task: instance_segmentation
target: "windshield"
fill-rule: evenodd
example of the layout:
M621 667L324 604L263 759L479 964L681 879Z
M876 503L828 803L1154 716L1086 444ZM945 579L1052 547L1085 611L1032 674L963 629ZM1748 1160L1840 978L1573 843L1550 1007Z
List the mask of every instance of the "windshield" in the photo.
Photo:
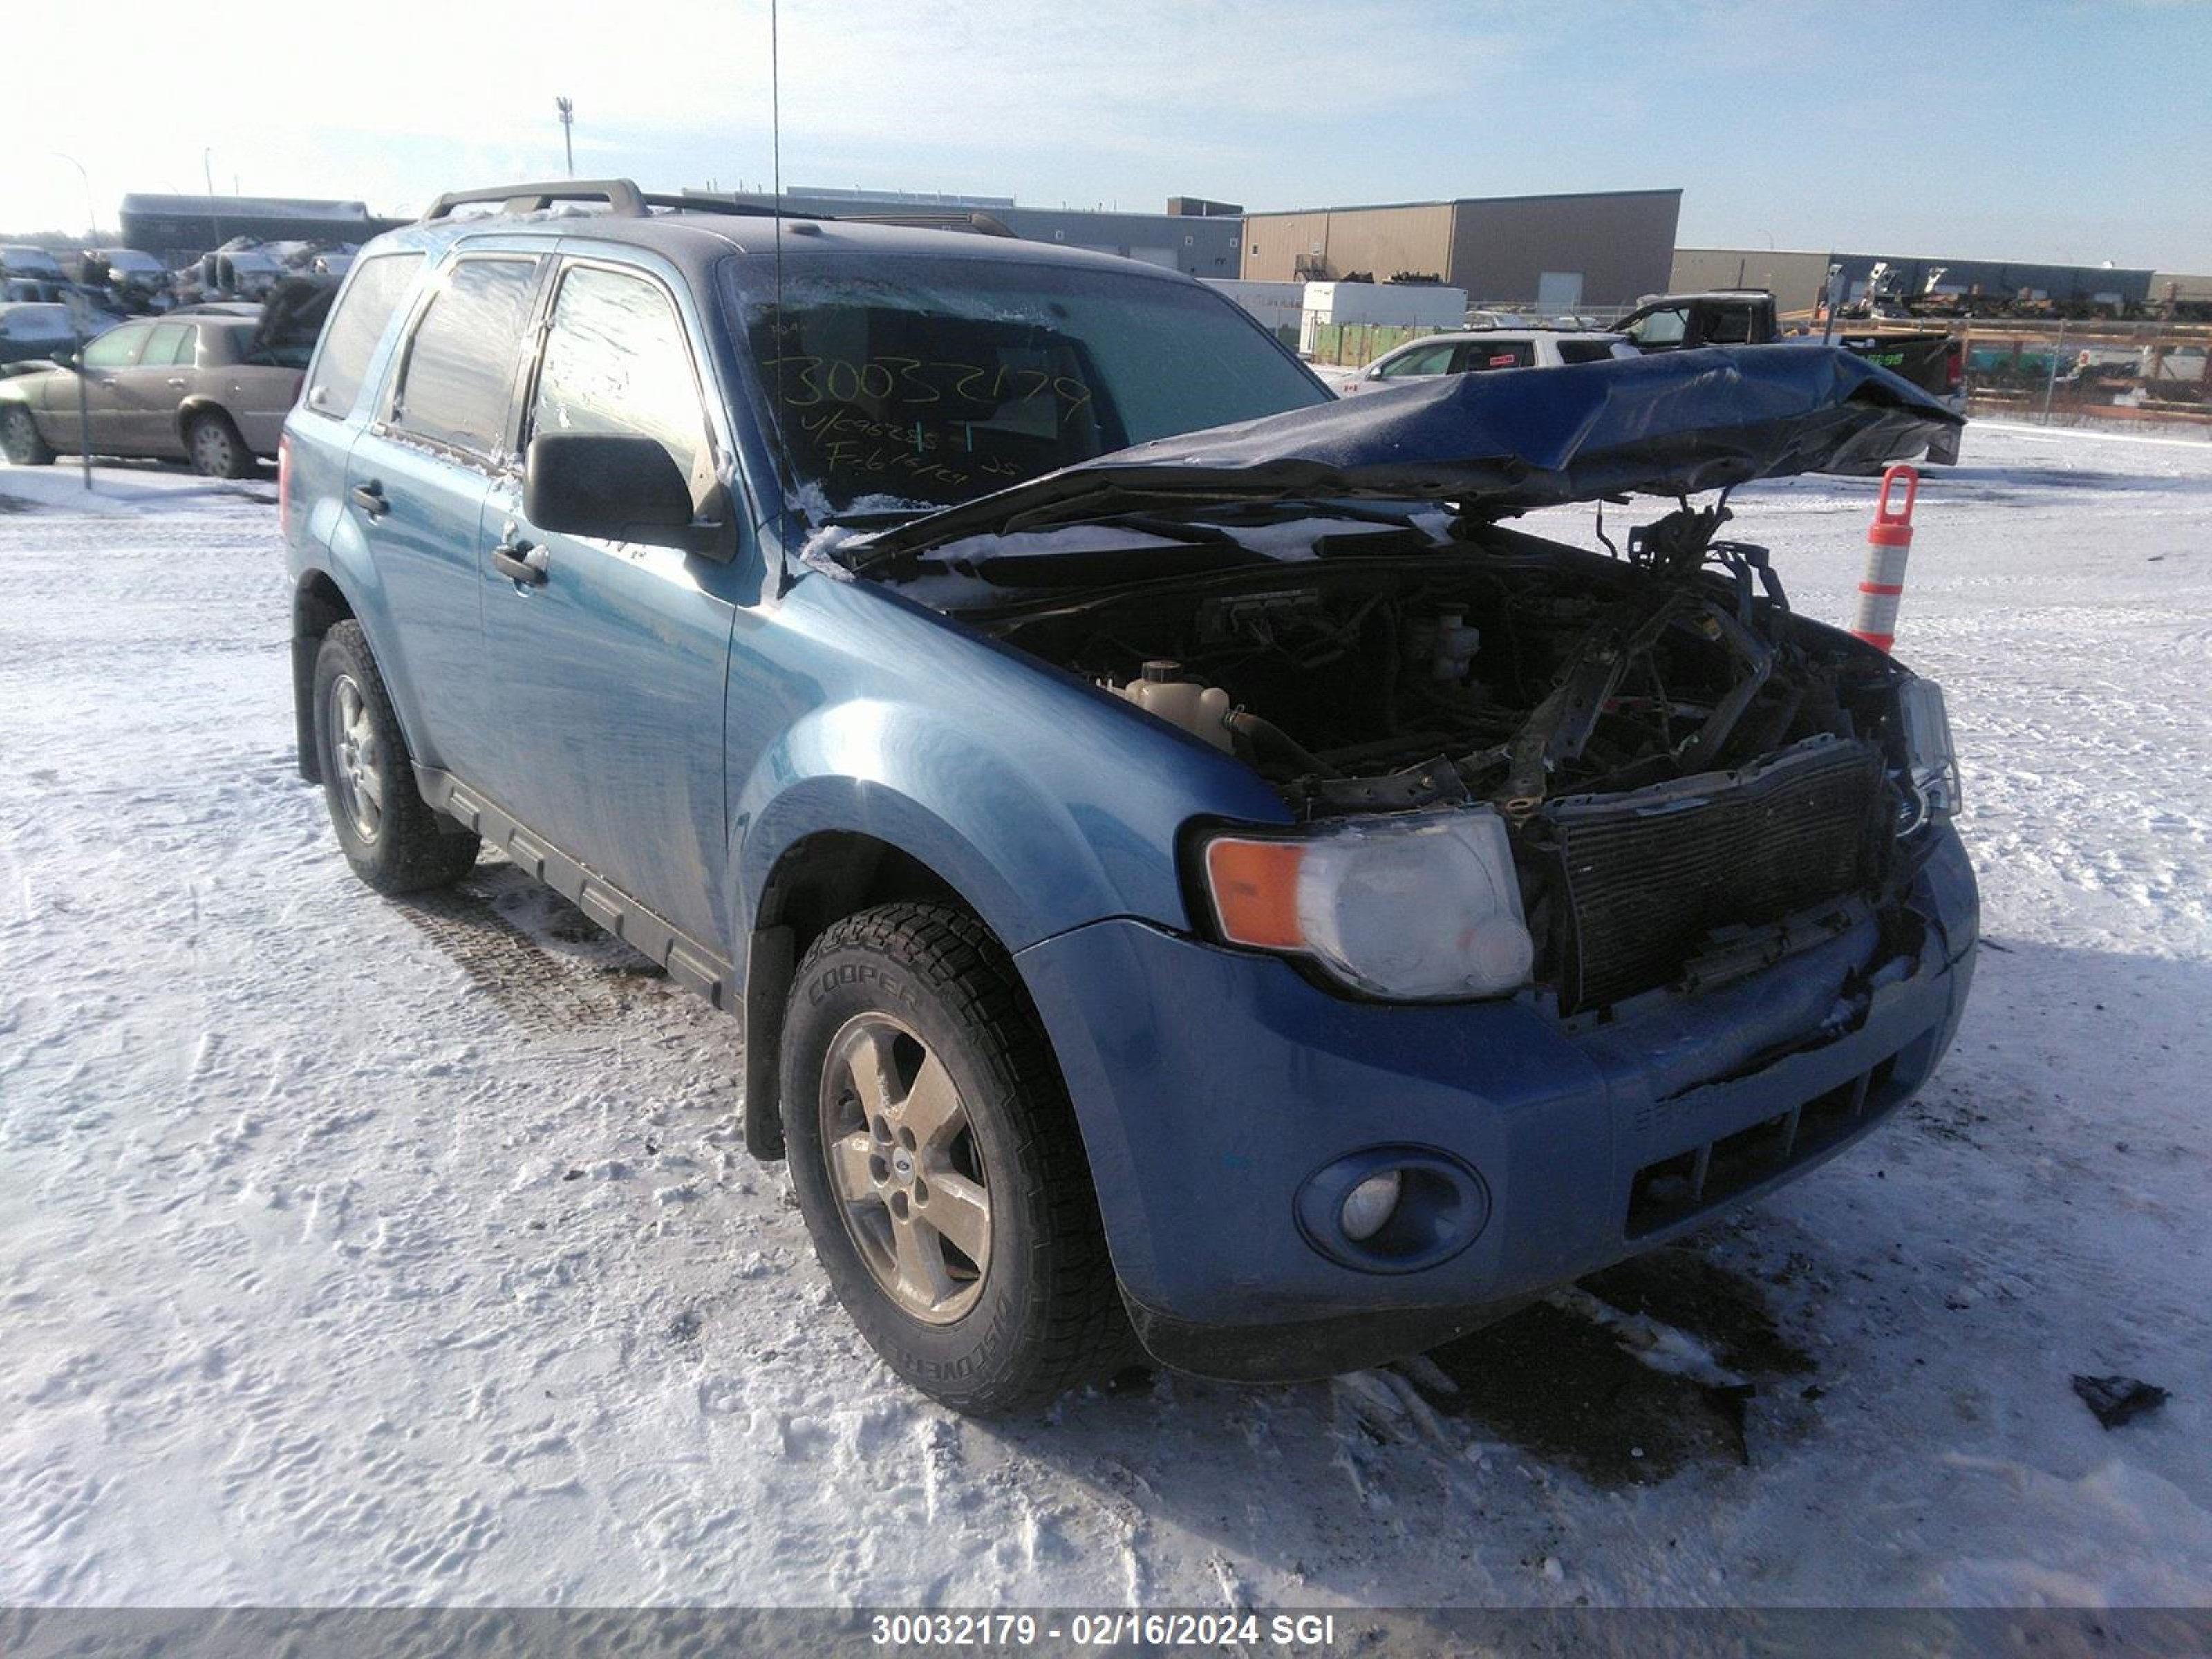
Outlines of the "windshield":
M951 506L1138 442L1331 401L1328 392L1230 301L1199 286L1113 270L941 257L787 253L781 313L775 311L772 266L736 267L737 301L765 398L781 399L782 437L802 490L818 494L830 516L858 507Z

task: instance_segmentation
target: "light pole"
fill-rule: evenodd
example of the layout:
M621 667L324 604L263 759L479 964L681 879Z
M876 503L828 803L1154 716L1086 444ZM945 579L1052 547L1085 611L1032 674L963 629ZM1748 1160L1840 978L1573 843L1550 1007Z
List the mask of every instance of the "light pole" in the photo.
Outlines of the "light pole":
M203 147L204 177L210 208L210 223L214 246L221 246L220 222L215 205L215 192L212 181L211 161L211 147Z
M567 175L572 179L574 175L572 135L574 109L573 100L566 96L557 96L556 100L560 121L563 129L564 155Z
M55 157L67 161L78 171L84 187L88 213L88 235L90 241L96 243L100 240L96 211L88 172L82 163L73 156L63 152L52 152Z

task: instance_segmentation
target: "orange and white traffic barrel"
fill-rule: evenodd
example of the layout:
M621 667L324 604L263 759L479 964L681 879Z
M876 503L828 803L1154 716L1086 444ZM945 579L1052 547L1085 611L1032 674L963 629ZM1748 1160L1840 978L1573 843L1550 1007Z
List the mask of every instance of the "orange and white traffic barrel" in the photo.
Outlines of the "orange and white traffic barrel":
M1858 586L1857 614L1852 634L1887 653L1892 651L1912 533L1911 517L1920 477L1913 466L1901 464L1889 467L1884 474L1875 516L1868 531L1869 553L1864 575ZM1893 506L1893 489L1903 481L1902 507Z

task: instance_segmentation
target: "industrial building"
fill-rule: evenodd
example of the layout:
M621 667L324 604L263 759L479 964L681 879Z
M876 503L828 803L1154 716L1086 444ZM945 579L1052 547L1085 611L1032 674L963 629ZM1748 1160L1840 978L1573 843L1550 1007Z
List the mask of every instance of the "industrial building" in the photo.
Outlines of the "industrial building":
M1771 249L1679 248L1674 252L1669 288L1678 290L1735 287L1765 288L1773 291L1783 311L1810 310L1822 300L1831 265L1843 267L1849 301L1864 297L1874 266L1883 263L1901 281L1901 293L1979 294L2045 300L2059 306L2137 307L2153 296L2154 273L2147 270L1964 258Z
M1621 306L1666 286L1674 253L1681 191L1673 189L1476 198L1247 214L1241 275L1249 281L1339 280L1360 273L1384 282L1401 272L1425 276L1466 290L1476 303L1534 304L1547 315Z
M405 222L371 216L363 202L232 196L130 193L123 198L120 208L121 244L152 254L172 270L179 269L234 237L247 236L263 241L291 240L356 244Z
M793 188L781 198L784 210L793 213L854 216L989 214L1023 239L1127 257L1201 277L1236 277L1239 273L1242 209L1234 204L1191 198L1172 198L1164 214L1019 205L1012 197L825 188ZM720 192L726 198L767 207L777 198L765 192Z

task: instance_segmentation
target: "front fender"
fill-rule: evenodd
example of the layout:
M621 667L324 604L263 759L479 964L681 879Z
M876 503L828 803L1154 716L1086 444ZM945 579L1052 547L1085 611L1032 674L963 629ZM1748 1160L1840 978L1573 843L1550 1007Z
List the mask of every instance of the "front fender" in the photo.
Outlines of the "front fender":
M1090 917L1121 913L1133 902L1171 927L1182 925L1183 908L1173 878L1173 846L1138 848L1085 805L1055 794L1007 755L972 737L938 712L913 704L855 700L818 709L795 725L763 757L733 801L733 933L740 941L752 930L769 876L787 853L811 835L838 831L868 836L914 857L955 889L1011 951Z

